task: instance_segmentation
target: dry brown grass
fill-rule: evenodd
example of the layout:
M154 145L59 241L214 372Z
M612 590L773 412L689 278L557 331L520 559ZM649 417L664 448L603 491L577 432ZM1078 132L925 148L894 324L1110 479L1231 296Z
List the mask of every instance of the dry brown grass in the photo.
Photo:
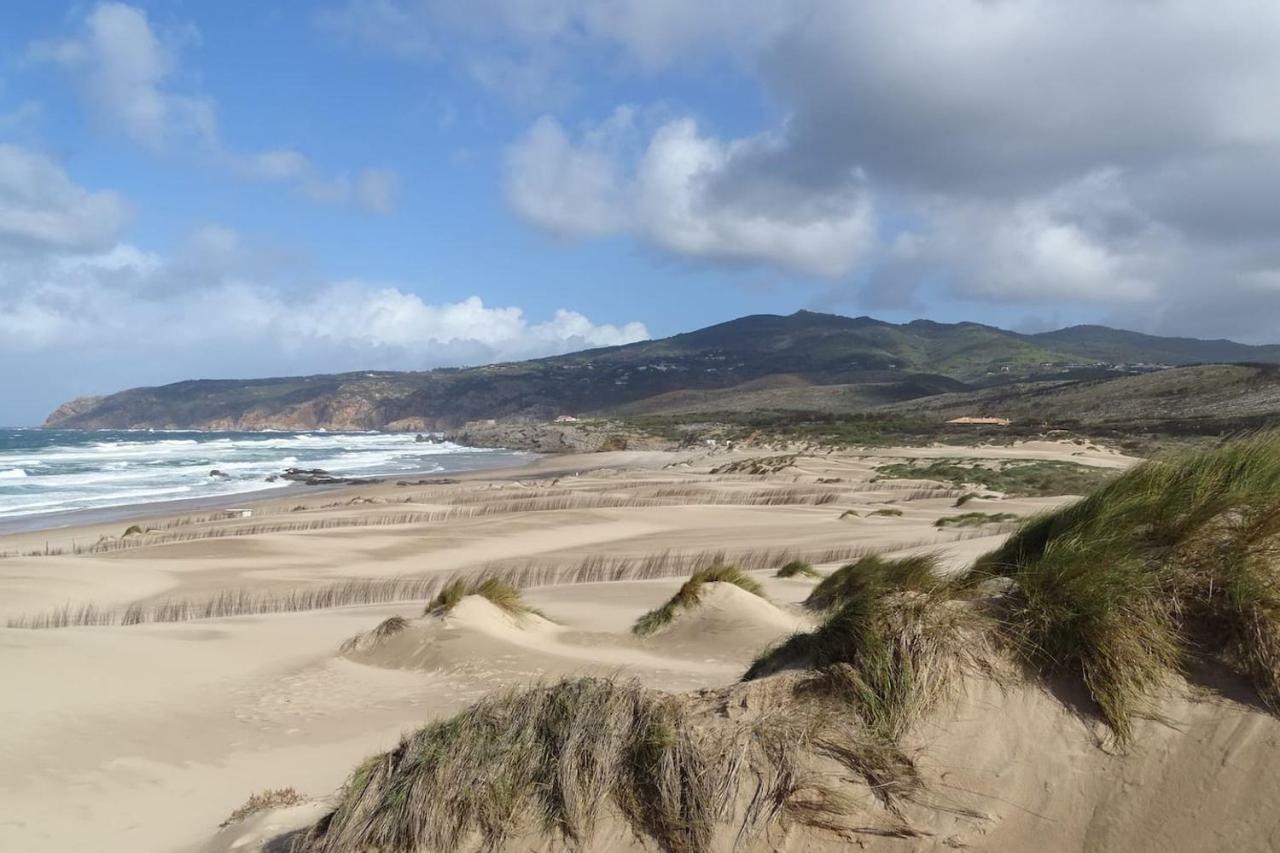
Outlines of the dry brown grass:
M335 809L299 840L294 853L335 853L360 850L416 850L497 849L512 842L530 848L529 836L560 840L576 849L592 849L596 829L604 819L619 819L640 837L663 851L707 851L721 831L741 846L780 821L846 829L855 806L839 789L841 773L819 775L810 770L815 762L827 761L871 785L888 805L880 832L910 834L893 804L919 787L913 765L901 752L836 715L822 713L816 703L744 721L705 711L684 698L649 690L635 682L585 678L510 692L486 699L453 718L427 726L404 738L395 750L367 759L350 778Z
M307 800L292 787L277 789L268 789L252 794L247 801L233 812L220 826L225 827L265 810L292 806L304 803Z
M92 603L66 605L43 612L10 616L5 627L32 629L165 623L240 616L307 611L361 605L429 601L443 586L457 580L459 574L439 575L358 579L294 587L250 587L229 589L203 596L144 600L116 607ZM492 562L465 573L470 577L493 577L518 589L552 585L641 580L684 575L712 565L731 562L747 570L775 568L796 559L822 564L857 558L871 551L863 546L802 551L787 549L753 549L738 551L667 552L638 556L591 555L572 562L550 559Z

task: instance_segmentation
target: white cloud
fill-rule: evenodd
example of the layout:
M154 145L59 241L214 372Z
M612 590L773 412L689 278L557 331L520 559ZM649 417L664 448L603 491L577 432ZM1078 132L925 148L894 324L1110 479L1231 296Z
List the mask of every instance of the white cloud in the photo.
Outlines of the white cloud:
M85 105L107 132L118 132L153 153L195 155L246 179L292 185L306 197L326 203L352 206L376 213L389 213L394 207L399 178L389 169L366 168L355 175L322 176L305 154L289 148L277 148L244 154L229 148L220 137L216 103L209 97L183 90L180 85L179 48L198 39L198 31L188 26L163 35L157 32L144 10L121 2L102 2L82 17L77 34L68 38L33 42L28 51L29 58L62 67L75 83Z
M394 55L385 39L432 38L433 50L414 57L496 67L537 69L540 89L555 89L554 73L597 102L617 80L669 87L710 69L754 80L776 122L731 138L707 124L678 119L631 130L638 151L617 152L560 112L532 124L507 153L507 194L516 213L560 237L628 232L675 255L734 263L760 263L838 279L833 297L852 300L868 278L875 298L941 287L959 299L1037 303L1039 313L1062 303L1089 303L1099 313L1114 304L1117 319L1186 332L1251 334L1280 320L1280 304L1256 299L1257 287L1280 263L1280 111L1274 107L1280 79L1280 5L1264 0L1146 0L899 0L871 4L838 0L532 0L482 0L467 4L383 0L345 5L345 34ZM394 32L360 24L371 10L395 24Z
M643 323L597 324L578 312L561 310L545 321L531 320L519 306L486 306L479 297L435 304L399 287L353 280L287 288L252 277L253 264L242 239L232 230L212 225L193 234L181 256L168 258L121 243L100 252L75 255L40 253L0 261L0 351L110 352L114 356L161 357L171 363L172 379L182 378L190 371L219 376L219 364L247 358L258 376L301 364L306 371L384 367L405 369L530 357L630 342L649 337Z
M702 135L694 121L685 117L660 125L646 141L639 134L633 109L620 108L607 121L586 127L575 142L557 121L544 115L507 152L507 194L515 210L531 222L559 236L597 236L614 232L631 232L665 250L689 257L735 262L762 262L821 276L837 276L850 270L876 245L875 220L870 195L855 172L820 193L799 195L788 184L748 174L737 176L744 163L770 151L778 143L764 136L726 142Z
M116 238L127 216L127 207L119 195L106 191L88 191L73 183L60 166L42 154L14 145L0 144L0 247L27 249L38 247L75 251L89 251L109 246Z
M190 141L209 146L218 143L214 105L208 98L173 91L169 85L177 65L176 40L163 41L153 30L144 11L122 3L100 3L85 16L81 31L75 38L34 44L31 50L32 57L53 62L73 73L87 104L106 128L121 132L142 145L155 151L166 150L175 144Z
M509 148L506 156L508 197L515 210L544 229L563 237L598 236L626 228L630 218L626 209L627 180L622 173L623 165L617 161L619 137L631 130L632 111L621 107L608 122L588 131L581 143L574 143L558 122L548 116L538 119L520 140Z

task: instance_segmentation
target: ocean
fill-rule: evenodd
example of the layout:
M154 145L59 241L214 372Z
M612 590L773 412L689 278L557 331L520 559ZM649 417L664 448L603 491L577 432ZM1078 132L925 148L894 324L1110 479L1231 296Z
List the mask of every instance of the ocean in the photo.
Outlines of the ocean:
M417 442L412 434L313 432L309 433L267 432L99 431L0 429L0 520L189 499L214 499L261 493L290 486L289 481L266 479L290 467L323 469L336 476L392 478L420 473L428 475L496 467L530 461L530 453L468 448L453 444ZM210 476L215 468L227 476Z

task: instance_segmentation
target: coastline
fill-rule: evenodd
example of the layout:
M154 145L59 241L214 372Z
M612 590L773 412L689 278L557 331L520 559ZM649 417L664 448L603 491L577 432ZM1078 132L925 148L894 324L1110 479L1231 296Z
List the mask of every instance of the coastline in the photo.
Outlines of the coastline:
M433 461L431 467L402 470L391 474L358 475L350 478L368 482L309 486L301 483L285 482L278 485L263 482L262 487L226 494L175 498L163 500L124 502L108 506L0 516L0 552L5 552L4 537L43 532L64 531L107 524L150 519L191 513L241 508L250 509L279 501L286 501L312 495L335 494L408 479L440 477L457 478L472 472L490 472L508 468L516 470L523 466L511 464L511 455L528 453L530 465L543 455L523 450L487 447L474 449L496 452L494 458L479 453L466 456L467 467L456 470L439 467L440 462L459 457L442 456ZM222 431L202 430L182 430L216 436ZM158 432L149 430L113 431L116 432Z

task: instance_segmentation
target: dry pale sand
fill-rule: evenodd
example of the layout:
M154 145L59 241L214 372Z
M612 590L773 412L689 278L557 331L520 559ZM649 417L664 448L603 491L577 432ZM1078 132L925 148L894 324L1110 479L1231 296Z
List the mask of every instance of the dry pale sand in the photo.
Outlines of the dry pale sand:
M0 851L170 851L254 849L255 840L316 818L316 804L260 815L219 832L218 824L257 790L291 786L315 798L331 794L362 757L393 746L401 732L453 711L498 688L567 673L623 673L672 691L732 684L759 649L808 624L798 607L813 581L774 579L767 554L788 550L834 566L859 550L935 550L957 569L999 542L1005 527L940 531L933 522L956 513L954 491L912 483L872 482L877 463L921 456L1052 459L1119 468L1134 461L1106 449L1042 442L991 448L916 448L810 455L769 476L712 474L710 469L754 454L704 450L675 453L629 452L543 459L525 469L473 474L452 485L380 485L251 504L252 519L225 519L211 513L148 519L149 534L119 541L119 524L0 538L0 552L55 554L0 558L0 620L16 620L91 602L111 614L136 601L144 611L177 599L200 603L228 590L257 603L347 580L516 572L531 584L525 599L546 616L516 619L471 596L446 616L424 616L422 599L159 623L0 630ZM1123 765L1095 748L1089 728L1046 694L1004 696L982 690L939 727L931 761L957 791L1028 789L1016 803L982 805L1000 819L976 828L951 821L922 850L954 836L979 849L1030 849L1009 845L1090 826L1074 849L1114 850L1124 821L1139 821L1167 849L1191 850L1176 835L1206 839L1204 825L1232 792L1261 805L1275 802L1250 784L1276 789L1275 764L1263 768L1257 755L1275 756L1278 728L1259 714L1186 704L1187 741L1157 733L1139 764ZM716 583L704 591L702 605L651 637L631 636L634 620L672 595L692 565L674 558L710 551L756 560L768 601ZM1169 821L1152 804L1124 807L1117 798L1167 772L1184 773L1175 794L1200 797ZM963 510L1032 515L1064 500L996 498L968 502ZM390 637L340 648L393 615L408 618L408 627ZM1061 742L1047 782L1034 755L1046 737ZM1236 788L1208 790L1224 778Z

